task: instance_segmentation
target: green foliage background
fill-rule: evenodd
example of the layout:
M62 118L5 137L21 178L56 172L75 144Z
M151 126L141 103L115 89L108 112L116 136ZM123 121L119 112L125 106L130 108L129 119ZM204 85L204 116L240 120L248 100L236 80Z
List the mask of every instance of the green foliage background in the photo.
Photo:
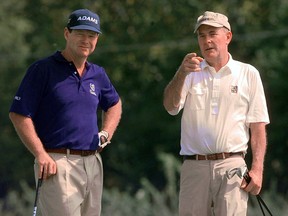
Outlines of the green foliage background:
M0 77L0 141L1 145L0 158L0 199L7 200L11 191L22 191L23 181L30 187L34 187L33 170L33 158L20 141L17 136L8 118L8 112L13 97L28 65L34 61L64 48L63 28L71 11L80 8L87 8L100 14L102 32L96 50L89 60L105 67L109 76L119 92L123 101L123 114L121 122L110 146L102 153L105 172L105 189L120 193L136 194L143 188L149 191L143 184L143 179L161 192L165 191L174 175L166 176L159 155L165 153L171 155L181 162L179 155L180 116L174 117L167 114L162 105L163 90L174 74L186 53L193 51L199 52L196 37L192 32L196 18L204 11L211 10L226 13L232 25L233 37L230 51L234 59L250 63L257 67L260 71L267 97L271 123L267 129L269 142L266 161L263 193L272 190L286 200L288 195L287 155L288 145L287 120L288 122L287 95L288 90L286 62L288 55L288 28L288 2L284 0L273 1L263 0L209 0L205 1L193 0L84 0L65 1L61 0L12 0L0 2Z

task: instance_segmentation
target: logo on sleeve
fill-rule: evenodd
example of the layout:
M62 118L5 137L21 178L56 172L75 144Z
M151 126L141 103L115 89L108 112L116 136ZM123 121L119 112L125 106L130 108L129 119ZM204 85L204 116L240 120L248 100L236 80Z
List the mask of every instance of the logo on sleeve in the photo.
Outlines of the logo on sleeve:
M90 94L97 96L95 90L95 85L92 83L90 83Z
M18 101L22 100L21 99L21 97L19 96L15 96L14 99Z

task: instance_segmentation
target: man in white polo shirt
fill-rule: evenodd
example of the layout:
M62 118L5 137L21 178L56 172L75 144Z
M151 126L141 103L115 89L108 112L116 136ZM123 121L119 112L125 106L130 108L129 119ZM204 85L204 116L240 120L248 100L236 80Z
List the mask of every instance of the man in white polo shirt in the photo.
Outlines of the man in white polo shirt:
M258 70L253 66L234 60L228 50L228 46L232 38L231 27L226 16L222 14L207 11L197 19L194 33L197 33L199 46L204 59L195 53L190 53L186 55L175 75L164 91L164 107L172 115L176 115L183 109L181 125L181 149L180 154L185 158L181 169L179 203L179 216L230 216L234 215L245 216L247 211L248 192L255 195L260 193L262 185L264 159L266 148L266 133L265 128L269 121L265 96L262 83ZM251 181L248 185L240 174L236 175L230 172L236 170L245 171L246 165L244 158L247 151L249 139L251 144L252 156L252 162L250 172ZM249 129L251 134L249 137Z

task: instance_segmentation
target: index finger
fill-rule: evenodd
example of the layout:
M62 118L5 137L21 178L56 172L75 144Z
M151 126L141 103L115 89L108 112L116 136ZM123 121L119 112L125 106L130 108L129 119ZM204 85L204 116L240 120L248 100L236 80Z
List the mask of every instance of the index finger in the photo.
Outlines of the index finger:
M42 164L40 167L39 165L38 175L38 179L43 179L44 173L44 167Z
M190 53L188 54L187 54L186 58L187 56L188 60L193 60L194 59L198 60L198 63L202 62L204 59L202 57L198 56L197 57L197 53Z
M187 58L192 59L192 58L197 56L197 53L188 53L186 56Z

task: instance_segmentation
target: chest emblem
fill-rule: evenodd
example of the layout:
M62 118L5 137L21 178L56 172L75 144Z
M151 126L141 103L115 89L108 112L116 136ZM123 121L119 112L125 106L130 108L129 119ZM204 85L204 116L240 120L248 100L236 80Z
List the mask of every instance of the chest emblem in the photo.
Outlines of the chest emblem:
M92 83L90 83L90 94L97 96L95 90L95 85Z
M235 93L235 95L238 91L238 86L231 86L231 93Z

